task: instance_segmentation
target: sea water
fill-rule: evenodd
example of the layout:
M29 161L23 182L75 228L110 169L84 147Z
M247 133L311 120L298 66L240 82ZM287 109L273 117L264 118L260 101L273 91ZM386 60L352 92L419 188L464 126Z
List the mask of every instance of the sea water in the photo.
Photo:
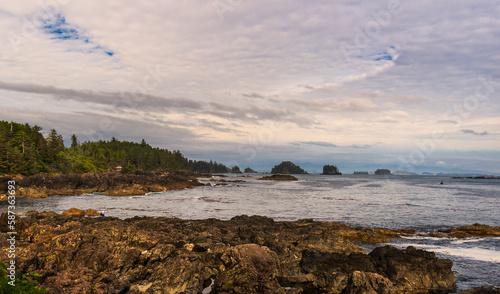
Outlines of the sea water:
M336 221L357 226L394 229L411 228L423 233L440 229L477 223L500 226L500 179L458 179L430 176L393 176L359 175L328 176L316 175L298 175L298 181L261 181L258 174L247 177L232 174L222 178L226 180L245 180L241 183L229 182L217 185L207 180L201 181L212 185L197 188L135 196L114 197L99 195L55 196L44 199L19 199L18 208L23 212L30 210L61 212L72 207L87 209L105 210L108 216L124 218L136 216L161 216L194 219L216 218L227 219L242 214L267 216L277 220L294 220L308 218L320 221ZM402 248L411 246L435 252L441 258L450 258L454 263L453 269L456 273L459 290L480 286L500 286L500 238L449 239L426 237L406 237L390 241L392 245ZM372 245L362 244L366 251L372 250ZM0 203L0 209L4 209L5 203Z

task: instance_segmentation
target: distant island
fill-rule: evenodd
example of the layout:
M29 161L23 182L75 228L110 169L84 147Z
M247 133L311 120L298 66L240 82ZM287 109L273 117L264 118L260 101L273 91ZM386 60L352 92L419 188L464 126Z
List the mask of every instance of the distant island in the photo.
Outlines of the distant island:
M275 174L274 174L270 176L265 176L261 178L258 179L261 180L266 180L283 181L295 181L299 180L295 177L291 175Z
M247 167L244 169L244 173L256 173L258 172L249 167Z
M370 173L367 171L354 171L353 175L354 174L355 175L362 174L366 174L366 175Z
M272 174L307 174L307 172L300 167L301 166L296 165L290 161L283 161L283 162L279 164L274 166L271 171Z
M342 175L342 173L338 170L337 166L333 165L324 165L323 168L323 173L320 175Z
M240 174L242 173L239 167L238 166L234 166L233 168L232 166L231 173L240 173Z
M375 175L391 175L391 171L388 169L378 169L375 171Z

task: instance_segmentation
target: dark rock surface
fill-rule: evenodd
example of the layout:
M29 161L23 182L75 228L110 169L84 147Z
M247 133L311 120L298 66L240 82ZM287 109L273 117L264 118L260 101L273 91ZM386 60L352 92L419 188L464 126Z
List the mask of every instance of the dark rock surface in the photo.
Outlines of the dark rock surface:
M171 218L138 217L123 220L105 217L96 218L58 215L51 217L43 217L38 213L29 217L18 219L16 225L19 249L16 261L18 271L28 273L36 272L42 275L38 280L48 293L199 293L213 281L212 293L414 293L424 290L452 290L455 286L455 281L451 268L451 261L438 259L431 253L411 248L400 250L387 246L376 249L371 254L365 254L360 247L351 242L348 238L376 242L386 242L395 232L354 227L334 222L314 222L308 219L292 222L276 222L270 218L255 216L240 216L227 221L213 219L201 220L184 220ZM0 248L7 248L6 213L0 215ZM6 251L0 251L0 259L7 260Z
M53 175L41 174L28 177L18 177L14 179L18 187L16 196L20 197L35 198L44 198L54 195L72 195L90 193L103 193L104 195L117 196L143 195L150 192L158 192L166 190L175 190L193 187L203 185L196 180L198 174L187 171L137 171L128 174L124 174L115 172L103 173L97 172L93 173L81 174ZM8 176L0 177L0 194L7 192L7 183L13 178Z

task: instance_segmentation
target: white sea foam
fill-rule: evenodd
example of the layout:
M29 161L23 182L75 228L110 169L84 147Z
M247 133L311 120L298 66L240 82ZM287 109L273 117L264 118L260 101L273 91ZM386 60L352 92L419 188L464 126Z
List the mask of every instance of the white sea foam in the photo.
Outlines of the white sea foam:
M451 242L451 244L458 245L462 244L467 243L479 242L488 239L486 238L464 238L466 239L461 239ZM500 240L500 238L491 238L492 240L496 239Z
M435 245L413 244L397 244L402 247L411 246L420 249L424 249L430 251L456 256L459 256L472 259L489 262L496 262L500 263L500 251L498 251L487 249L475 247L469 248L462 248L439 246Z

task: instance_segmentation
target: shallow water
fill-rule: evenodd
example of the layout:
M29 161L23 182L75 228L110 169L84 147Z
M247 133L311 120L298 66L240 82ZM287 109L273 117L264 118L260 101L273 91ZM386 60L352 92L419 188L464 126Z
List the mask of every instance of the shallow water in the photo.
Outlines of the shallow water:
M441 228L479 223L500 226L500 180L472 179L458 179L418 176L386 176L364 175L327 176L313 175L298 175L299 181L289 182L258 181L259 175L243 178L230 174L227 179L238 179L248 181L244 183L231 183L227 186L202 187L137 196L114 197L99 195L55 196L45 199L19 199L18 210L24 212L31 210L61 212L72 207L87 209L105 210L107 215L123 218L135 216L162 216L195 219L215 218L227 219L240 214L268 216L278 220L293 220L310 218L321 221L336 221L359 226L396 229L401 228L412 228L423 233ZM401 247L412 246L436 252L440 257L453 259L460 290L480 285L500 286L500 239L482 238L469 240L426 238L393 240L392 244ZM6 210L5 203L0 203L0 210Z

